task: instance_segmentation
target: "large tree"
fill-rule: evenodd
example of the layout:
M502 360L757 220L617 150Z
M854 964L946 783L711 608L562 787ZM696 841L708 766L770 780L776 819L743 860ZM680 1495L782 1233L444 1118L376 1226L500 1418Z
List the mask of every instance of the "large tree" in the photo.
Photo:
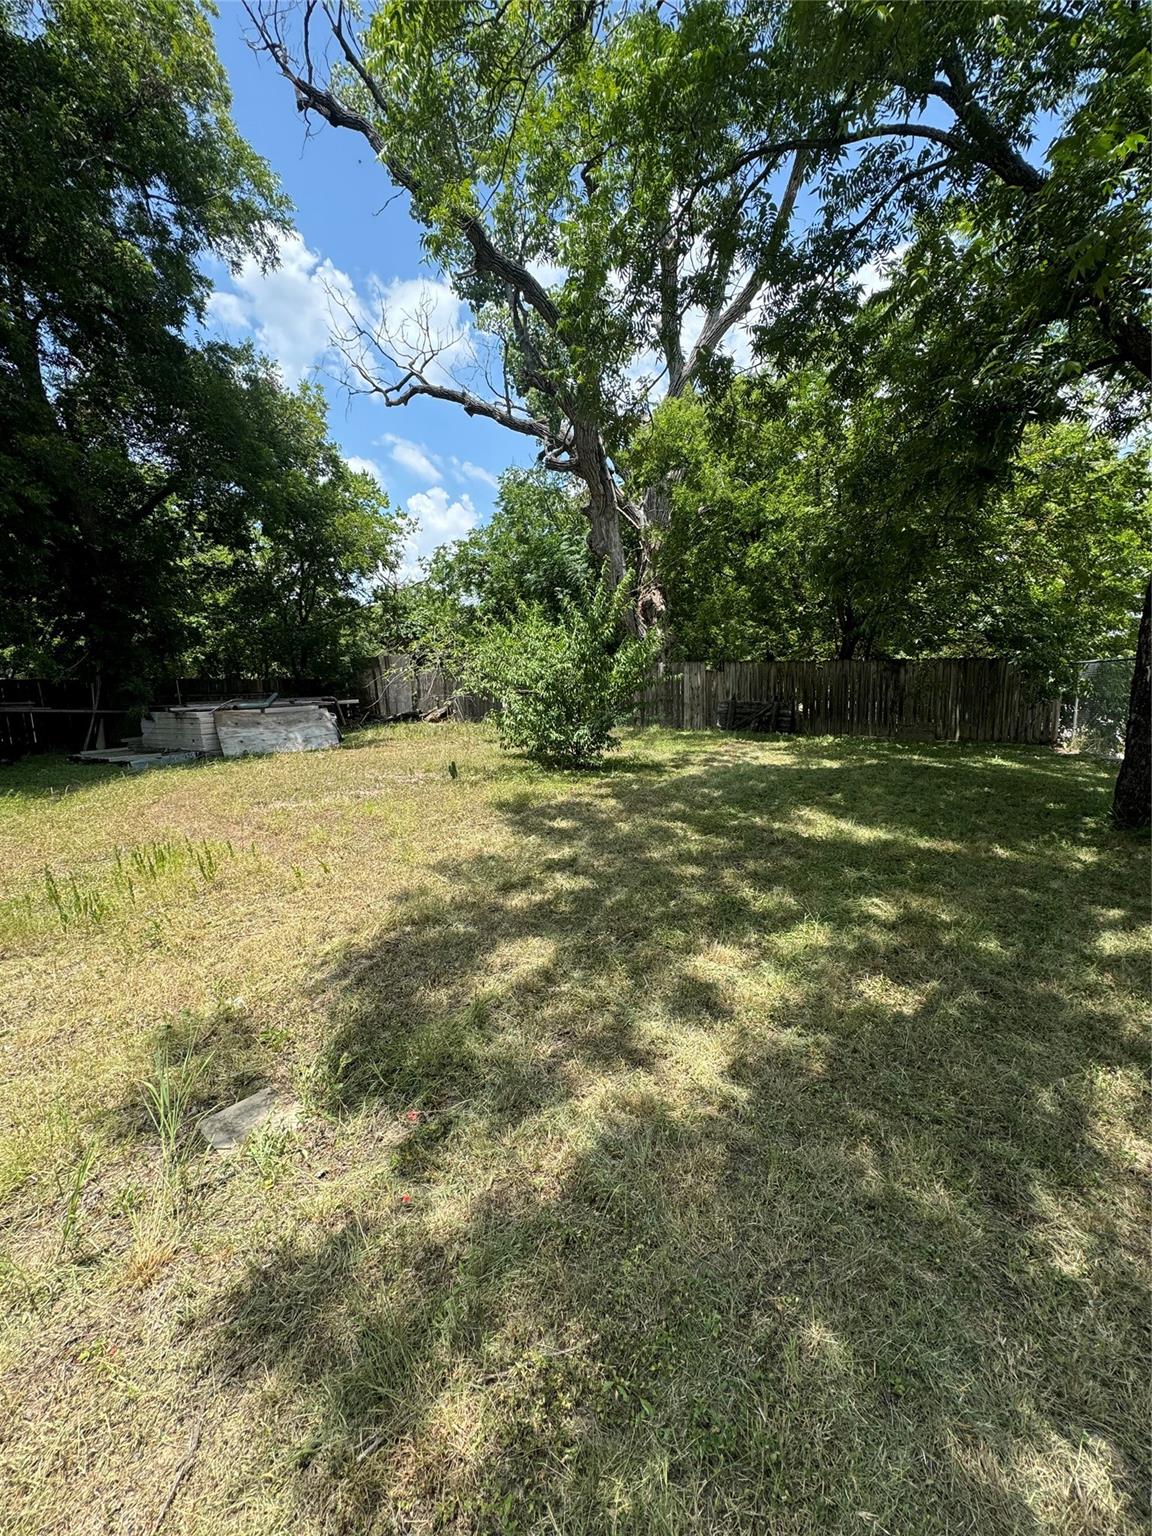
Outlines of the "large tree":
M393 328L354 315L356 372L391 405L431 395L539 440L544 463L584 479L592 548L618 580L627 561L622 526L633 529L639 546L641 622L663 610L652 554L667 520L667 487L636 493L620 472L619 453L646 405L631 381L638 359L653 358L670 396L690 389L737 326L811 307L823 294L846 290L859 263L896 242L926 208L972 219L989 238L1010 239L1019 299L1039 325L1092 321L1094 362L1148 373L1146 324L1140 313L1147 223L1137 192L1147 174L1138 7L1107 0L1053 8L1032 0L993 9L975 3L721 4L614 6L595 0L460 0L431 7L386 0L366 15L324 0L296 8L252 0L259 40L294 86L298 109L364 137L426 231L426 243L496 340L495 388L449 379L436 367L435 346L405 347ZM1035 136L1041 119L1052 125L1046 168Z
M258 41L293 85L298 109L363 137L411 206L428 246L494 340L494 365L463 382L438 368L436 350L358 313L350 316L354 371L390 405L429 395L539 440L543 463L584 480L591 547L615 581L627 567L625 528L637 547L639 626L665 613L656 555L668 523L672 485L633 486L621 471L621 452L648 411L634 374L650 358L673 398L707 381L718 353L743 325L784 356L811 320L855 302L855 272L914 235L936 260L920 264L926 283L945 287L955 252L989 257L1006 336L985 338L986 361L1014 371L1058 336L1075 373L1120 374L1146 387L1152 368L1149 322L1149 165L1146 21L1139 0L932 0L753 0L615 5L606 0L447 0L436 7L384 0L365 14L336 0L310 0L301 8L250 0Z
M0 646L41 666L95 672L114 684L136 685L155 655L180 643L181 616L172 600L188 540L228 537L239 521L238 501L212 467L234 434L243 381L227 349L193 347L187 334L209 289L198 260L209 250L231 260L272 255L271 229L284 210L269 170L236 134L206 12L195 0L62 0L23 5L0 0L0 615Z
M1115 788L1112 812L1115 823L1121 828L1133 830L1147 826L1152 816L1148 786L1152 778L1152 721L1150 717L1150 700L1152 696L1152 580L1145 591L1128 713L1124 756Z
M697 189L674 173L654 184L649 171L653 113L684 58L718 31L717 68L743 26L714 5L687 7L678 25L651 9L635 14L591 0L508 4L485 0L429 6L383 3L363 19L341 4L288 7L270 1L249 6L259 40L294 87L298 109L363 138L409 201L431 256L447 269L493 349L485 367L473 364L469 378L446 376L435 337L418 334L420 327L349 312L348 353L356 378L394 407L427 395L538 441L542 466L583 481L590 547L614 585L634 558L637 582L636 621L644 628L664 612L654 552L668 513L663 487L632 494L617 459L647 404L637 367L660 373L670 393L687 390L719 347L749 315L768 282L768 257L783 244L804 169L798 155L752 271L745 271L726 229L709 242L706 224L677 209ZM702 200L710 209L724 189Z
M1146 383L1152 375L1152 335L1148 323L1152 166L1147 131L1149 116L1147 15L1139 0L1011 0L993 7L974 0L849 1L833 6L794 1L785 7L764 3L763 15L779 17L776 56L798 62L796 134L818 158L820 215L810 243L817 267L848 267L911 234L927 214L952 237L935 252L938 265L973 241L999 259L996 278L1004 303L1002 322L1015 334L1046 335L1055 324L1072 329L1087 367L1127 369ZM747 150L757 164L781 146L764 139Z

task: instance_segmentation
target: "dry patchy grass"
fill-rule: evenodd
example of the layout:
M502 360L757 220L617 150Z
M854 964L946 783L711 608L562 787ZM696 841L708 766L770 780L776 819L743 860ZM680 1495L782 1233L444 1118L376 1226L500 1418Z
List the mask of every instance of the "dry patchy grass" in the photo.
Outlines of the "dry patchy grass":
M1043 753L637 733L603 774L562 778L502 758L481 728L413 727L366 733L337 753L213 764L124 779L46 759L6 772L0 797L3 1333L0 1342L0 1531L40 1536L164 1530L195 1536L367 1536L385 1533L838 1533L1119 1535L1144 1529L1148 1374L1142 1082L1147 1000L1146 849L1108 829L1106 770ZM197 1142L197 1115L268 1081L301 1098L302 1120L222 1158Z

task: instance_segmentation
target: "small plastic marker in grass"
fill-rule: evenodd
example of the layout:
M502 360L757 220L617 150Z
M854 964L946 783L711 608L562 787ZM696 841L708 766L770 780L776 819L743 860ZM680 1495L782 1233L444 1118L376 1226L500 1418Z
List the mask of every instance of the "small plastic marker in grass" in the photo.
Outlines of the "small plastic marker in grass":
M412 1198L410 1194L404 1193L399 1198L401 1206L410 1206L412 1202Z

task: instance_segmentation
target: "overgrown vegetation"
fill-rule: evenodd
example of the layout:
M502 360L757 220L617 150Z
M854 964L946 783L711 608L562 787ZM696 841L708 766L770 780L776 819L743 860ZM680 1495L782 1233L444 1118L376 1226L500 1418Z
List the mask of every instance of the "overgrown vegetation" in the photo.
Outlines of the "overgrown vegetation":
M922 392L923 332L893 338L870 312L861 311L830 363L781 379L768 371L733 381L720 395L667 400L634 442L630 463L641 482L672 481L671 517L660 557L681 654L696 659L851 658L990 655L1010 657L1041 683L1067 688L1077 664L1087 658L1133 657L1139 616L1134 602L1152 558L1147 532L1150 482L1146 447L1137 436L1120 451L1111 435L1089 425L1095 396L1059 404L1058 419L1032 424L1004 444L995 401Z
M1039 751L627 732L623 749L598 776L558 776L501 754L483 728L411 726L362 734L341 751L196 766L126 779L44 758L5 772L0 851L9 896L0 931L4 1023L0 1529L22 1536L152 1527L175 1486L165 1528L196 1536L379 1536L399 1530L700 1536L724 1532L1134 1536L1144 1528L1147 1404L1146 846L1108 827L1108 768ZM225 835L237 851L205 882L196 871L147 881L102 924L15 921L51 866L60 888L110 889L134 850L212 846ZM196 1118L265 1082L304 1100L299 1124L223 1158L197 1140ZM162 1138L144 1095L163 1096Z
M496 727L503 746L519 750L538 763L573 768L593 766L618 741L611 732L630 713L655 661L661 638L657 630L642 637L621 636L621 618L627 602L626 588L612 589L602 576L594 587L589 583L578 598L559 592L555 619L539 606L522 606L508 622L489 624L478 632L464 653L466 685L497 703Z

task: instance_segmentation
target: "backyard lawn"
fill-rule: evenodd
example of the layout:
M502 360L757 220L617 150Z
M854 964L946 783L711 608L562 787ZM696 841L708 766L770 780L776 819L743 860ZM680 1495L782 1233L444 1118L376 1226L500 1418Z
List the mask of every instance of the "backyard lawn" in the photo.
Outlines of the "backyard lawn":
M1142 1533L1148 1496L1147 1117L1147 844L1108 827L1109 767L1032 750L635 732L603 773L551 775L501 754L484 727L412 725L362 733L337 752L201 765L126 778L48 758L0 771L0 1289L0 1530L6 1535L353 1536L430 1533L905 1534ZM206 1148L197 1119L269 1083L300 1107L231 1154Z

